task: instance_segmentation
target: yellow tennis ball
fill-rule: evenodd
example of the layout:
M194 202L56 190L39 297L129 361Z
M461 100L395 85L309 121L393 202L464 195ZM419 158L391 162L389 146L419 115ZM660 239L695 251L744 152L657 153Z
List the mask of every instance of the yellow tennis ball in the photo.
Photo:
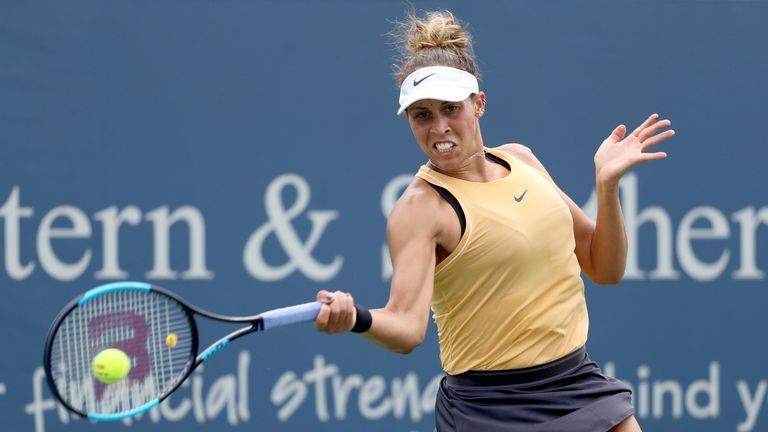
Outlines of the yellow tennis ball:
M106 384L113 384L119 382L127 376L131 368L131 363L129 357L121 350L114 348L109 348L98 353L94 358L92 362L92 369L94 374L98 380Z
M177 345L178 339L177 335L174 333L169 333L166 338L166 345L169 347L173 348Z

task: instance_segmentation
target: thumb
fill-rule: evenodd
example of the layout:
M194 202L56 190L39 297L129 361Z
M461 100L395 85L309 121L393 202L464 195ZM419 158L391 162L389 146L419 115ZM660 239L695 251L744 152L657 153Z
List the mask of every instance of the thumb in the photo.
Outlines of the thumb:
M316 300L320 302L325 303L327 304L331 302L333 298L333 294L331 292L324 290L319 290L316 296Z
M625 125L621 124L614 129L608 139L614 142L618 142L622 140L626 134L626 130L627 130Z

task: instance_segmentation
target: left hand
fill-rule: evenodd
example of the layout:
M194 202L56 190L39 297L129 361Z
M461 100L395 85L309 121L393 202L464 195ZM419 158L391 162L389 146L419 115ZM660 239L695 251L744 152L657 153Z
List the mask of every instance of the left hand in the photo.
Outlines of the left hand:
M653 114L625 138L626 130L626 125L620 125L614 129L610 136L605 139L597 151L594 158L597 182L604 184L617 184L621 177L631 168L639 163L652 160L663 159L668 155L664 152L645 152L655 145L675 135L675 131L671 129L663 130L672 124L668 119L660 120L658 114Z

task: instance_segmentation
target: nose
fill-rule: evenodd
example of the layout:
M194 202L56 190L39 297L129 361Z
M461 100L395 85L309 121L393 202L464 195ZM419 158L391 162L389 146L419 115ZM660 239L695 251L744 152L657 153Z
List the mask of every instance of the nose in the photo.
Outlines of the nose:
M448 124L448 120L442 115L439 113L434 116L434 120L432 124L431 130L433 133L441 135L450 132L450 127Z

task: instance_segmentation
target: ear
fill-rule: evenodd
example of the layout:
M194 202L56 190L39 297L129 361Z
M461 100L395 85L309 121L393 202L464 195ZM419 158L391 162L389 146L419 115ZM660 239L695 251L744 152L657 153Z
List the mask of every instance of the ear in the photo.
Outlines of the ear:
M475 95L474 100L475 115L480 118L484 114L486 102L486 96L484 92L480 92Z

